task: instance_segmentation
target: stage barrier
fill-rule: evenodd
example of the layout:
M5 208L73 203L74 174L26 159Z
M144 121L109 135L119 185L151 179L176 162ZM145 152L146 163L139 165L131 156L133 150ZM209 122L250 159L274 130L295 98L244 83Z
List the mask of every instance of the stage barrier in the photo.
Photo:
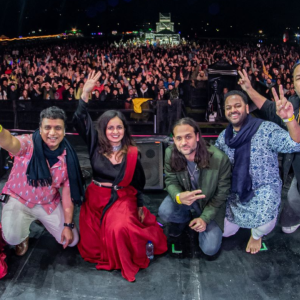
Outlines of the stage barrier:
M112 109L119 110L124 114L133 133L160 134L158 133L166 134L171 132L170 129L175 121L181 117L182 113L182 100L178 99L172 101L172 106L168 105L167 100L156 101L150 102L150 108L142 111L148 115L148 119L139 119L134 118L134 109L124 109L124 101L119 101L103 102L90 99L88 109L93 121L95 121L106 111ZM39 116L41 111L46 108L52 106L56 106L64 110L67 116L67 131L74 132L74 129L72 125L72 117L78 106L78 100L67 101L55 100L19 100L15 102L10 100L6 101L0 101L0 120L4 128L13 129L36 130L39 125Z

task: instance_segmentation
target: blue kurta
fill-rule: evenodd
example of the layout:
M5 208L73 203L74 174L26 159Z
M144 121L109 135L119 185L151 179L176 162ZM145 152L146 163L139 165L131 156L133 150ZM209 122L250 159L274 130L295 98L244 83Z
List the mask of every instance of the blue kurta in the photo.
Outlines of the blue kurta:
M252 185L255 195L248 203L241 204L238 194L232 193L229 195L226 207L226 217L230 222L234 223L243 228L256 228L269 222L277 217L281 198L281 194L282 182L279 175L278 158L278 153L283 153L300 152L300 145L292 140L288 132L277 125L275 123L264 121L252 138L251 143L250 166L250 174L252 181ZM225 129L219 136L216 142L215 146L227 154L232 165L234 165L234 149L228 147L225 143Z

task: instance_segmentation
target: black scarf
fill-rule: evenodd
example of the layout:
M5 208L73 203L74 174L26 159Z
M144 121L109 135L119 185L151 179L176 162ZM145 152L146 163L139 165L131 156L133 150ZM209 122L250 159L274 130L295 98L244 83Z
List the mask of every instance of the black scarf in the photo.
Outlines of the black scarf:
M238 194L241 202L246 204L254 195L252 188L252 182L249 171L250 165L251 140L253 136L257 131L263 120L257 118L253 118L249 114L246 119L239 132L233 138L233 128L232 123L227 127L225 133L225 142L228 147L235 149L234 158L234 165L232 175L232 179L231 192Z
M50 166L50 168L56 163L59 161L58 156L62 155L62 154L64 150L64 144L63 142L59 144L59 147L55 150L54 151L50 150L48 146L43 142L42 141L43 150L45 157L48 161Z
M58 160L57 156L61 155L66 148L67 155L66 156L67 170L70 184L71 198L74 203L80 206L84 200L84 192L82 180L82 175L77 155L73 148L65 137L59 146L55 151L51 151L44 143L38 129L33 133L32 137L34 149L33 154L26 171L27 179L28 184L35 187L42 186L52 186L52 179L48 165L46 159L49 161L50 167L54 165Z

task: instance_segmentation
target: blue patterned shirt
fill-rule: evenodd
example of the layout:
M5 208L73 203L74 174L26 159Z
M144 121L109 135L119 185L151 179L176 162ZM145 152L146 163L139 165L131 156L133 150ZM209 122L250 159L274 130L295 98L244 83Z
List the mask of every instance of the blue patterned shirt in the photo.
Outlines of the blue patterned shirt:
M226 212L226 217L230 222L234 223L243 228L256 228L269 222L275 218L277 218L281 197L282 182L279 175L278 158L278 153L285 153L300 152L300 145L292 140L288 132L272 122L264 121L252 138L251 143L250 166L250 174L252 181L252 186L255 196L247 203L241 203L237 194L231 193L227 199ZM227 154L233 167L234 164L234 149L228 147L225 143L225 129L219 136L216 142L215 146Z

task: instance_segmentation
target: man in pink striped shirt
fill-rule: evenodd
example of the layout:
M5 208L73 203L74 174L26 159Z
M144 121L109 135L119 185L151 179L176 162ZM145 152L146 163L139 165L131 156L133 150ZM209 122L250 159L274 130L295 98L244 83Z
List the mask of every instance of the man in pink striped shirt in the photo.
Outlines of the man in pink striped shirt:
M78 159L74 150L65 138L65 125L66 117L64 111L56 107L49 107L41 112L40 119L40 128L33 134L14 137L0 125L0 146L10 152L15 158L14 165L8 180L1 193L9 195L9 201L3 205L2 216L2 225L3 237L8 244L16 246L16 255L24 255L28 248L29 227L33 220L39 220L63 247L75 246L79 239L78 232L73 222L74 203L79 203L83 197L83 190ZM58 189L62 188L61 195Z

